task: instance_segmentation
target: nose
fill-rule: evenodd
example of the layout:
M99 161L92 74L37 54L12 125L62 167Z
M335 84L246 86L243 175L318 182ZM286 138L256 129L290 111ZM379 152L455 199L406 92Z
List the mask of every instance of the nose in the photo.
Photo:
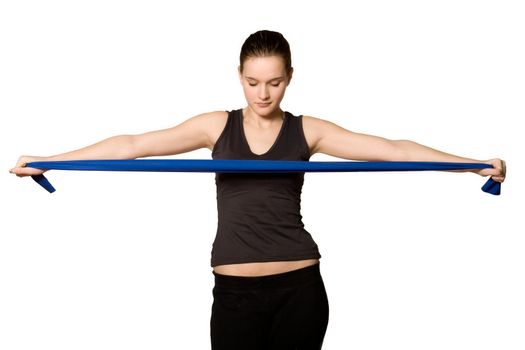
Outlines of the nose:
M261 84L258 95L259 99L263 101L266 100L268 100L270 97L269 90L266 84Z

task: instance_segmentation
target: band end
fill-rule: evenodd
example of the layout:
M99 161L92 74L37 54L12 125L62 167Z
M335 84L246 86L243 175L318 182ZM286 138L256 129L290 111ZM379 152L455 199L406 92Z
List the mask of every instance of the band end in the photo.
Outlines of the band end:
M501 183L495 181L491 178L489 178L487 182L482 186L482 190L487 193L494 195L500 195L501 193Z
M30 177L36 182L50 193L54 193L56 190L46 177L43 175L35 175Z

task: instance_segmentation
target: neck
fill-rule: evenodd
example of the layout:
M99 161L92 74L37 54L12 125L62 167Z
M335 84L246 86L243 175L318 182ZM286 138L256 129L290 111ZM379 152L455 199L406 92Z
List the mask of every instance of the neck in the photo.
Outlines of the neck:
M267 115L259 115L249 107L244 108L243 111L244 121L249 121L254 124L261 127L267 127L271 125L276 122L281 122L284 118L284 112L279 108L278 108Z

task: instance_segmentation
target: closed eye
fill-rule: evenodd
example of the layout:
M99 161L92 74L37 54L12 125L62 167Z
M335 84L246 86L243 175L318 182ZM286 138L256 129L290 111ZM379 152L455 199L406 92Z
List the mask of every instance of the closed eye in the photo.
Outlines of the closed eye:
M277 87L285 80L284 77L280 76L281 77L276 77L269 80L266 82L268 83L273 87ZM254 87L258 85L259 81L250 76L246 76L249 86L250 86Z
M275 83L271 83L270 85L274 87L278 87L281 83L282 82L277 82ZM249 82L249 86L252 86L253 87L257 85L257 83Z

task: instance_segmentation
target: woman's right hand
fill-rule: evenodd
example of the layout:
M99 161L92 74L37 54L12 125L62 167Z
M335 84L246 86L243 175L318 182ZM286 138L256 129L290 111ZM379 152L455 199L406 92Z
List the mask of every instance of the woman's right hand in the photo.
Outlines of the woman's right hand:
M43 174L45 170L38 169L27 167L26 166L27 163L38 161L43 161L47 159L45 157L29 156L21 156L18 160L15 167L9 170L9 172L16 175L20 177L31 176Z

